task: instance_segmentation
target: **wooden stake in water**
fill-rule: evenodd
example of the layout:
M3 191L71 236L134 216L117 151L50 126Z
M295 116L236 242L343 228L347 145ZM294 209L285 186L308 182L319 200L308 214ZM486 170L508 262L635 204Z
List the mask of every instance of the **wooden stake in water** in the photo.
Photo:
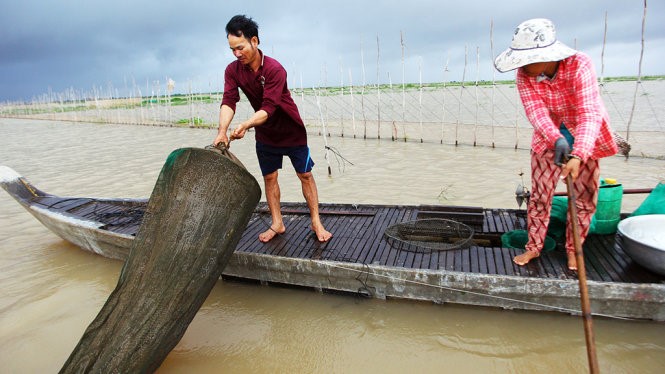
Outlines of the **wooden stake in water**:
M445 110L446 78L446 73L448 72L449 56L444 67L443 72L443 80L442 101L442 112L441 133L441 144L443 144L444 134L445 114Z
M641 84L641 73L642 65L644 50L644 40L645 26L647 10L647 0L644 0L644 10L642 22L641 46L641 50L638 68L638 73L636 85L634 93L632 107L630 115L627 126L626 141L629 141L630 129L636 104L636 100L638 88Z
M352 71L353 70L349 69L349 88L351 103L352 128L353 134L353 138L356 138L356 132L355 113L355 105L353 93L353 86Z
M344 101L344 85L343 78L344 74L341 57L340 58L340 85L341 91L340 95L342 104ZM344 135L344 111L340 109L340 128L341 134L340 134L343 139Z
M474 140L473 142L474 148L477 144L477 128L478 124L479 106L479 99L478 92L480 64L479 50L478 46L476 51L477 59L477 74L475 82L475 102L476 106L475 110L474 131Z
M405 112L406 112L405 108L406 104L405 95L405 66L404 51L405 47L403 35L402 31L400 31L401 54L402 76L402 122L404 137L404 141L408 140L407 139L405 126L406 126Z
M361 98L361 114L362 112L364 130L363 139L367 139L367 129L366 118L364 108L364 94L366 83L365 69L364 60L364 52L362 38L361 40L361 59L362 75Z
M495 125L494 108L495 102L496 80L496 69L492 68L493 75L492 80L492 84L491 107L491 128L492 144L492 148L495 148L495 128L494 130ZM490 25L490 54L493 59L494 54L493 47L493 20L491 20Z
M422 96L423 92L422 77L422 58L421 56L419 63L419 116L420 134L420 140L422 144L423 142L423 117Z
M328 174L330 177L331 173L331 169L329 155L329 151L330 149L328 145L327 140L326 132L327 132L324 118L319 98L319 94L318 94L316 89L314 89L317 106L319 110L320 117L325 149L325 158L328 165Z
M381 138L380 132L381 120L381 94L379 81L380 77L379 78L380 64L380 48L379 37L378 34L376 39L377 43L377 66L376 70L377 74L376 82L377 94L377 139Z
M457 147L459 138L458 137L458 131L459 125L461 121L461 114L463 94L465 86L464 87L465 80L466 70L468 59L468 49L465 44L465 60L462 78L460 89L460 93L458 105L458 114L456 123L455 134L455 144Z

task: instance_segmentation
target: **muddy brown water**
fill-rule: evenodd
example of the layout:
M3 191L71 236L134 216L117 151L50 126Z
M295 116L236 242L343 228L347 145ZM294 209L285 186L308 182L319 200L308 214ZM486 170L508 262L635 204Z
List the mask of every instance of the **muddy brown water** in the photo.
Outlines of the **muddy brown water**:
M300 290L219 281L182 339L158 371L164 373L271 372L297 373L412 372L584 372L588 370L582 319L561 313L526 312L417 302L372 300ZM57 372L115 286L122 264L84 251L52 234L3 191L0 195L0 371L10 373ZM528 151L478 147L310 136L310 144L316 165L314 170L321 202L397 204L443 204L494 207L517 207L513 192L522 179L528 186ZM215 133L211 130L0 119L0 164L13 168L42 190L61 196L148 197L165 158L174 148L209 145ZM602 373L661 373L665 367L665 323L594 318L598 358ZM665 178L665 160L614 157L601 161L602 176L618 179L627 188L652 187ZM248 139L232 143L232 150L256 177L260 178L251 133ZM304 201L288 161L280 177L283 201ZM624 198L623 211L633 211L646 196L635 195ZM330 152L326 161L325 142L349 162Z

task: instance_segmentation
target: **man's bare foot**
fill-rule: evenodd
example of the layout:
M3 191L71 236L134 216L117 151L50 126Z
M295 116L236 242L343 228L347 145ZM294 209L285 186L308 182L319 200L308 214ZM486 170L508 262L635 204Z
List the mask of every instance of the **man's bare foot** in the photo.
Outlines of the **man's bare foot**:
M332 237L332 233L328 232L323 226L322 224L317 224L319 225L312 224L311 229L312 227L312 229L316 235L319 242L326 242Z
M518 265L522 266L527 264L528 263L533 259L539 257L539 252L533 251L525 251L525 252L513 258L513 262Z
M573 252L567 252L567 259L568 269L570 270L574 270L574 271L578 270L577 263L576 254Z
M269 227L269 229L260 234L259 235L259 241L266 243L268 242L278 235L280 235L284 233L285 232L285 228L282 224L281 228L277 228Z

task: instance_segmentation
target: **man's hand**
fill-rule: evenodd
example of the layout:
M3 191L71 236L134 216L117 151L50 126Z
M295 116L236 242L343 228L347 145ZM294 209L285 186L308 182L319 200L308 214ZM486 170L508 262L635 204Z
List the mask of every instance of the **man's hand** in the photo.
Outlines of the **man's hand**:
M562 166L566 158L570 152L570 147L567 141L564 137L560 137L562 138L557 139L555 143L555 152L554 163L558 166Z
M232 131L230 139L233 140L237 139L241 139L245 136L247 129L242 123L241 125L240 125Z
M213 142L213 146L217 146L218 144L223 143L228 147L229 145L229 139L225 132L223 133L219 133Z

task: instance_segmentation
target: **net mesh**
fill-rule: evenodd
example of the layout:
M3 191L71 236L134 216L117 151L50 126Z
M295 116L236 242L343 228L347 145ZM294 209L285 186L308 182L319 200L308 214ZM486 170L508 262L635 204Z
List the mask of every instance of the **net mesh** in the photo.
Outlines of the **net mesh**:
M463 223L447 219L440 219L423 219L395 224L387 228L384 232L384 236L391 246L397 249L418 252L427 252L456 249L465 248L471 244L474 232L471 227Z

